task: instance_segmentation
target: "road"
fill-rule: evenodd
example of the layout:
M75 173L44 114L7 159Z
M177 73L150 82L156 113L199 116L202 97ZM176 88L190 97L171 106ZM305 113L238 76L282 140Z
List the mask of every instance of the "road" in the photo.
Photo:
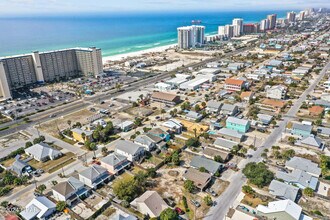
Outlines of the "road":
M259 148L253 153L252 158L247 159L242 161L237 166L241 169L233 177L231 182L225 192L218 197L216 201L217 205L211 208L205 219L210 220L216 220L223 219L241 191L241 188L246 181L246 179L241 170L244 168L247 163L252 162L259 162L261 159L261 155L265 148L269 149L279 140L287 125L295 116L299 109L302 103L307 100L307 95L311 93L326 74L330 67L330 61L323 69L317 77L304 92L300 97L293 105L288 112L284 115L283 120L279 123L277 128L266 138L262 146L265 146Z
M14 127L1 131L0 132L0 137L8 135L27 128L34 125L45 122L49 120L55 119L68 114L78 111L87 107L92 103L99 100L104 100L108 99L112 97L118 96L127 92L133 91L141 87L155 83L168 78L173 74L174 74L178 71L172 71L170 72L166 72L159 74L153 76L139 81L124 85L124 91L119 92L115 89L109 91L105 93L100 94L96 94L90 97L85 97L84 99L76 101L63 105L29 116L31 122L27 123L24 123L23 119L18 120L10 122L0 125L0 128L10 126ZM208 63L221 59L217 57L206 59L200 62L191 64L181 68L178 70L185 70L189 68L193 68L203 66ZM227 57L234 55L246 50L250 49L249 47L230 52L226 54L226 58ZM49 118L49 115L53 114L56 113L56 117L53 118ZM12 126L16 124L18 126Z

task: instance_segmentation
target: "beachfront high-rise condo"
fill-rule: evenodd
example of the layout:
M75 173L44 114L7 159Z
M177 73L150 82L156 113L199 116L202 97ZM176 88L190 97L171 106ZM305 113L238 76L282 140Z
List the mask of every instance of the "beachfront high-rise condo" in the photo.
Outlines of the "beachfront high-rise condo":
M305 18L305 11L300 11L298 19L301 21L303 21Z
M270 14L272 15L268 15L267 18L269 21L269 29L273 30L276 26L277 16L277 14Z
M269 25L270 23L268 19L263 19L260 23L260 31L265 31L269 29Z
M296 13L292 11L293 12L288 12L287 14L287 18L288 22L295 22L296 18Z
M233 19L232 24L234 28L234 34L235 38L237 36L239 36L243 34L243 19L238 18L234 18L236 19Z
M93 47L89 48L76 48L44 52L40 52L36 51L31 54L22 55L0 58L0 97L7 99L13 97L13 91L18 90L37 83L50 82L55 82L81 76L90 76L95 77L103 72L103 67L101 49Z
M178 34L178 47L182 49L187 49L198 46L202 45L204 43L205 35L205 26L201 26L193 25L192 26L188 26L182 27L177 28Z

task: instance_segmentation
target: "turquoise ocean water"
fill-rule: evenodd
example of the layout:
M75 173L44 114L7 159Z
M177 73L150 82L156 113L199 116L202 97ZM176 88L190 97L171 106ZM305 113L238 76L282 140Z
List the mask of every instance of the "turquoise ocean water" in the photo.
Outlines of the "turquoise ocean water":
M254 22L258 22L263 19L269 14L274 13L278 14L278 17L285 17L286 11L251 11L249 12L177 12L173 13L121 14L82 15L68 16L53 16L4 18L0 18L0 25L1 29L0 38L0 57L26 53L37 50L42 51L61 49L72 47L85 47L94 46L102 48L103 56L108 56L132 52L176 43L177 39L177 35L176 28L184 25L190 25L192 20L202 20L202 25L206 25L206 34L216 34L219 25L230 24L233 18L243 18L245 23Z

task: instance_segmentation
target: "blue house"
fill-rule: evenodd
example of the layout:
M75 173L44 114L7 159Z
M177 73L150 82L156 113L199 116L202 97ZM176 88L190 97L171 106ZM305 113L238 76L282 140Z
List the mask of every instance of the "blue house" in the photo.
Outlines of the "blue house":
M312 131L312 125L305 124L294 122L292 126L291 134L293 135L297 135L301 137L309 137Z
M250 122L247 120L241 119L234 117L228 117L226 121L226 128L228 128L232 130L239 131L237 132L245 133L249 130L250 126Z

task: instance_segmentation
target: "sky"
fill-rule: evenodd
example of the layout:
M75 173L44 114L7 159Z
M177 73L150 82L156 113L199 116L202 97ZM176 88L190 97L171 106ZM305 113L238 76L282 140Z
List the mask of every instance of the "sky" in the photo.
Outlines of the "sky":
M304 9L312 7L317 8L322 7L326 7L330 8L330 0L203 0L125 0L119 1L121 0L0 0L0 16L15 15L53 14L88 13L115 13L134 12L157 11L163 12L170 11L195 11L199 10L228 11L243 11L274 10Z

